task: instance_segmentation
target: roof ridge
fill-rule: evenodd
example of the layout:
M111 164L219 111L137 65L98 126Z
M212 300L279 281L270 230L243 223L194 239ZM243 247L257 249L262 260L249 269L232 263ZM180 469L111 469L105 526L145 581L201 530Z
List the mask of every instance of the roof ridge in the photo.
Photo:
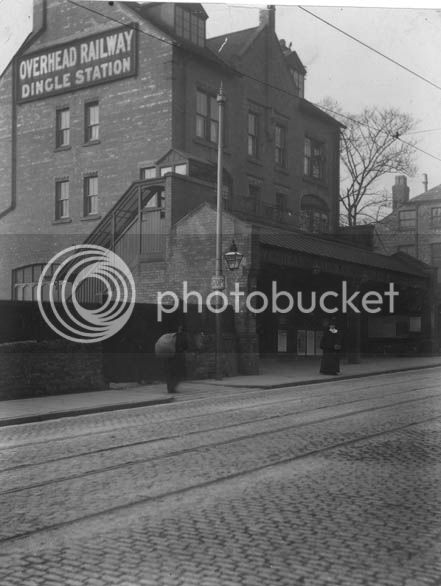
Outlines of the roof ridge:
M242 29L238 31L228 32L226 32L222 34L207 38L206 40L209 41L213 41L219 39L223 39L228 36L237 35L241 33L248 32L259 28L259 26L255 26L257 27L250 27L246 29Z

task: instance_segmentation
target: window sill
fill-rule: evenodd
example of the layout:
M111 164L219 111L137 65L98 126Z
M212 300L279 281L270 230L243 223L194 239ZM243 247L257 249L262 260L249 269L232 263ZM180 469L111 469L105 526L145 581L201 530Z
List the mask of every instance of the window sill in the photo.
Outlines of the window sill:
M73 222L71 218L61 218L59 219L53 220L52 223L54 225L61 224L65 224Z
M101 214L89 214L91 215L81 217L80 220L83 221L94 221L100 219L101 219Z
M257 166L263 167L263 163L259 160L255 158L248 155L247 159L247 163L248 162Z
M55 147L54 152L60 152L67 151L72 149L72 146L70 145L65 145L67 146L63 146Z
M314 178L307 175L303 175L303 181L304 181L311 184L316 185L323 187L327 187L328 185L326 181L324 179Z
M280 173L284 175L289 176L289 171L285 168L277 165L274 167L274 171L278 173Z
M202 146L210 148L214 150L218 150L218 144L202 138L200 137L195 136L194 138L193 136L193 142ZM224 145L223 153L229 155L231 154L227 147Z
M101 141L99 140L95 140L87 142L86 142L81 146L85 147L97 145L101 143Z

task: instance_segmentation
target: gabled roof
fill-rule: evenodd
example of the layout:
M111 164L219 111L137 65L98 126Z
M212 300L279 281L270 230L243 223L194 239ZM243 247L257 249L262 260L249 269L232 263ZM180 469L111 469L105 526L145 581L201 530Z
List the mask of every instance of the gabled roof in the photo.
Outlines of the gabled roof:
M345 128L345 125L340 122L335 118L326 113L325 111L303 98L300 98L300 110L315 117L319 117L323 120L341 128Z
M437 203L441 204L441 185L438 185L425 192L402 203L388 215L381 219L378 223L381 224L393 217L397 215L399 211L411 210L419 204L426 203Z
M212 51L206 42L204 47L199 46L187 40L177 36L174 29L158 19L149 9L154 7L162 3L157 3L149 2L145 3L133 2L122 2L123 6L127 7L137 14L137 16L142 18L150 23L170 37L173 41L173 45L192 53L223 68L225 72L228 69L232 75L235 71L229 68L226 62L218 57L216 53ZM200 8L205 15L206 13L200 4L192 4Z
M227 33L207 40L207 46L221 58L227 61L231 61L236 56L241 56L247 49L263 29L260 27L255 27L231 33Z
M174 162L178 160L190 160L199 162L210 167L215 167L216 165L214 162L208 161L191 153L178 149L172 148L163 155L160 158L156 160L155 164L158 165L165 162Z
M203 209L207 209L211 211L215 217L217 212L216 204L209 201L204 201L199 204L190 210L175 223L175 226L185 223L187 220L201 212ZM238 217L233 213L223 210L223 218L227 218L236 222L240 222L244 225L251 225L250 223L245 221Z
M441 185L438 185L419 195L415 197L410 199L405 205L411 204L414 202L420 203L418 202L428 201L428 202L437 200L441 200Z

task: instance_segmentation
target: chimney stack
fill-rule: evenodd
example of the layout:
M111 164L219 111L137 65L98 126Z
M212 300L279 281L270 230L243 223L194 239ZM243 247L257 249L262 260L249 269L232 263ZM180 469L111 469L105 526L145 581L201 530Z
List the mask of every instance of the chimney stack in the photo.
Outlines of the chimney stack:
M47 0L33 0L33 16L32 33L33 35L41 31L46 25L46 20Z
M428 176L425 172L423 175L423 180L424 192L427 192L428 190Z
M260 9L259 14L259 25L262 27L267 25L271 31L275 32L275 5L267 5L266 9Z
M395 210L402 205L409 201L409 196L410 190L407 184L407 179L405 175L395 176L395 183L392 187L392 198L393 210Z

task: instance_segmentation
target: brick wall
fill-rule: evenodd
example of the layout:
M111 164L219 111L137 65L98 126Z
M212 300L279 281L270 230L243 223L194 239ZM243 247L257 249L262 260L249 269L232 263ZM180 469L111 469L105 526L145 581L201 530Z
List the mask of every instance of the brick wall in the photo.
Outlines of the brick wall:
M211 206L206 204L183 218L176 224L170 235L167 257L163 262L141 262L136 269L137 298L140 303L157 303L158 292L172 291L179 297L183 297L183 282L187 283L188 291L196 291L201 294L203 306L211 290L211 279L215 272L216 212ZM234 312L233 326L227 333L223 327L226 352L223 360L226 374L258 372L256 327L255 320L244 307L244 297L241 296L239 313ZM234 239L240 252L244 254L240 270L231 272L224 266L226 285L225 293L233 291L237 281L240 290L247 294L251 291L250 275L253 269L253 232L251 226L224 212L223 219L223 251L226 252ZM189 359L191 365L197 361L194 373L214 373L214 313L209 320L204 309L204 316L197 320L193 310L188 325L191 329L200 326L204 329L208 328L210 343L203 354ZM229 295L230 311L235 299ZM189 305L198 301L194 296L189 301ZM164 297L163 302L165 305L168 299Z
M39 342L32 341L0 344L0 399L6 399L67 393L71 392L99 390L106 388L103 375L103 361L101 348L75 344L62 340Z
M133 181L139 179L139 167L145 162L155 160L171 148L172 97L171 78L171 46L147 35L159 32L152 25L142 20L138 37L138 76L22 104L16 105L17 155L17 208L0 219L0 233L14 235L6 238L8 254L1 269L0 298L10 298L11 287L10 274L11 268L34 262L45 262L65 245L82 242L112 205L119 199ZM47 28L27 50L32 52L44 46L51 46L120 26L116 22L63 0L48 0ZM12 181L11 153L13 129L12 65L0 79L0 213L8 206L11 199ZM83 184L85 173L98 172L99 212L97 217L83 218ZM96 144L84 145L84 106L90 100L98 100L100 111L100 141ZM55 222L55 180L68 177L70 184L70 217L68 221ZM70 107L71 148L55 150L55 122L56 110L61 107ZM110 7L107 2L98 2L94 8L126 25L137 20L136 15L118 3Z
M432 263L431 252L431 245L437 243L441 243L441 228L431 226L431 208L436 207L441 207L441 201L424 202L417 204L412 204L412 199L408 204L400 207L376 225L374 245L376 251L385 254L392 254L398 251L399 246L415 246L416 252L416 257L420 260L428 264ZM416 210L417 216L416 228L410 229L404 228L400 228L399 221L399 212L405 210Z

